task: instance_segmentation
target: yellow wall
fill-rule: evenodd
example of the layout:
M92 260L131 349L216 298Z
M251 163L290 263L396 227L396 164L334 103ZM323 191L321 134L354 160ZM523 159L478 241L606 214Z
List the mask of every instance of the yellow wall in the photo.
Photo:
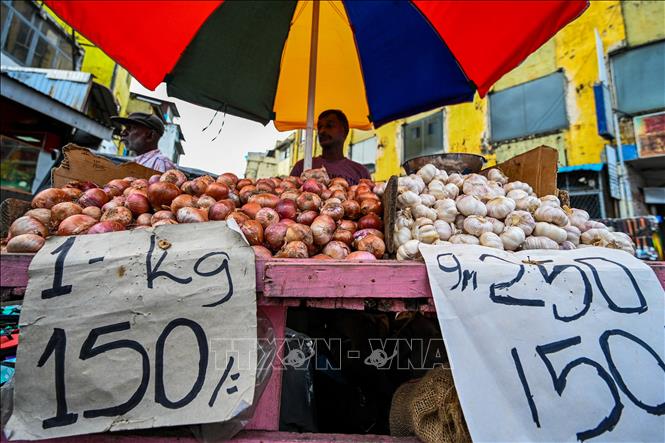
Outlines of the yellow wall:
M628 43L632 46L639 45L652 41L665 38L665 2L657 1L626 1L621 3L624 18Z

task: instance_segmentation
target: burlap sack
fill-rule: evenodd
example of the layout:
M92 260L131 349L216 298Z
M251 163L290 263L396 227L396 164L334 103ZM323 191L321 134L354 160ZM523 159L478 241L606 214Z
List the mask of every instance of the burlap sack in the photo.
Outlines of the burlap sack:
M405 383L399 387L393 396L389 419L391 436L404 436L415 435L426 443L465 443L471 440L453 382L452 374L449 368L438 367L431 370L422 378Z

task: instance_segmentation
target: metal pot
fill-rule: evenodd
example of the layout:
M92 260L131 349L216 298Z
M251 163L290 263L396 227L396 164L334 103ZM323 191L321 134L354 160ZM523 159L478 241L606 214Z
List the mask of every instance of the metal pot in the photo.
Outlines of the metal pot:
M446 153L417 157L406 161L402 166L407 174L411 174L416 173L419 169L427 164L432 164L438 168L444 170L448 173L454 173L456 172L461 174L478 173L481 169L486 160L483 156L474 154L460 153Z

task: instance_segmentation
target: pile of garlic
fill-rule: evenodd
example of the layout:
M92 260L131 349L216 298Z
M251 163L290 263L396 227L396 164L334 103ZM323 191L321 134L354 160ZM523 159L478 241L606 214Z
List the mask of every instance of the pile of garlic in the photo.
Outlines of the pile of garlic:
M463 175L456 173L448 174L429 163L414 174L398 178L398 209L393 238L398 260L410 260L420 258L418 247L420 243L435 244L473 244L511 251L534 249L558 249L567 250L591 246L599 246L619 249L634 254L634 246L629 236L620 232L612 232L603 224L589 219L589 214L583 210L561 206L559 199L552 194L538 198L529 184L517 181L509 182L507 177L498 169L489 170L487 176L476 174Z

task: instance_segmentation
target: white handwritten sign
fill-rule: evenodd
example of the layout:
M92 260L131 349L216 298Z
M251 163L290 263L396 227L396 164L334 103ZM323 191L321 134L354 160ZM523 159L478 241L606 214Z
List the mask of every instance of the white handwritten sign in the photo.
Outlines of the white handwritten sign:
M32 261L21 319L21 340L17 357L14 411L5 431L10 439L35 439L116 430L224 421L250 406L253 398L256 366L256 307L254 253L239 234L228 228L223 221L199 224L171 225L156 228L87 236L50 238Z
M588 248L570 251L528 251L509 253L479 246L421 246L427 266L429 279L460 400L474 441L568 441L596 439L602 441L665 441L665 335L664 291L649 266L622 251L599 248Z

